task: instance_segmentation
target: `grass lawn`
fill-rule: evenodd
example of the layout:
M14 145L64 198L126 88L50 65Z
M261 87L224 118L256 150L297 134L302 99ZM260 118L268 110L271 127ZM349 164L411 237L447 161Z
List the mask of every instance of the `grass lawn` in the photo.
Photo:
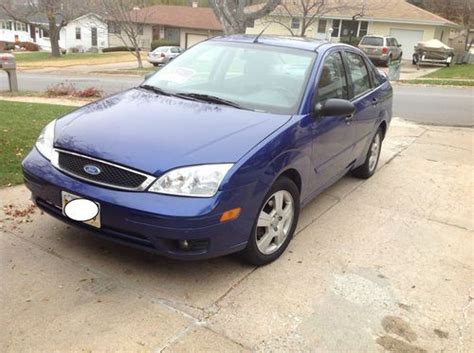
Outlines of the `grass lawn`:
M19 184L23 182L21 172L21 162L34 144L41 130L48 122L61 115L74 109L74 107L44 104L22 103L3 101L0 100L0 187L10 185Z
M429 85L454 86L474 87L474 80L466 80L452 79L454 80L446 79L414 79L412 80L401 80L397 82L404 83L412 84Z
M446 67L441 69L437 71L424 76L423 78L449 79L455 79L474 80L474 65L470 64L466 64L464 65L453 65L450 67Z
M54 67L63 67L75 65L89 65L106 64L120 62L128 62L136 60L134 56L128 52L95 53L69 53L58 58L51 57L49 52L29 52L27 53L16 53L15 56L19 68L31 68ZM143 58L147 53L142 53Z

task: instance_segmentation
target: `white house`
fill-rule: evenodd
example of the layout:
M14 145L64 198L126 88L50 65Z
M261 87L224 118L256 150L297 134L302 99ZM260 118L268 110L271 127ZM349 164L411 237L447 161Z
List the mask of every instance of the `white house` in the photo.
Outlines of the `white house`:
M75 50L82 51L86 51L92 48L102 49L108 47L108 33L107 24L98 16L94 14L88 14L70 21L67 25L61 29L60 33L59 44L61 48L70 51ZM47 29L46 20L38 19L27 24L9 19L5 17L0 17L0 42L8 42L12 43L25 42L33 42L39 45L42 50L51 51L51 46Z
M60 47L70 51L74 48L80 51L86 51L92 48L102 49L108 47L108 26L100 17L94 14L87 14L71 21L60 31Z

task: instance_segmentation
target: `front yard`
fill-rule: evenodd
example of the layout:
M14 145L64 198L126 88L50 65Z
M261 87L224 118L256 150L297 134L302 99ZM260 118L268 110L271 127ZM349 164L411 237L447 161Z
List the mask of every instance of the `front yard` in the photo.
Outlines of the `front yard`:
M43 127L51 120L74 109L74 107L44 104L22 103L4 101L0 101L0 187L10 185L14 185L22 183L21 166L21 161L31 148Z
M424 78L448 79L457 79L470 80L474 80L474 65L465 64L467 65L454 65L450 67L446 67L441 69L437 71L424 76Z
M136 60L132 54L128 52L95 53L70 53L59 58L50 57L50 53L44 52L30 52L28 53L16 53L15 56L19 69L35 69L47 67L64 67L76 65L91 65L108 64L126 62L132 62ZM145 53L141 55L145 58Z

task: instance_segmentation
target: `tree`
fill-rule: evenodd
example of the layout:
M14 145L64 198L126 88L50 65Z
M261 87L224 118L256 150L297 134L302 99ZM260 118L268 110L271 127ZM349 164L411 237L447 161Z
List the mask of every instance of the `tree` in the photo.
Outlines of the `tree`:
M254 6L250 6L253 2L250 0L209 0L209 3L216 16L223 25L225 34L232 34L245 33L247 23L254 21L267 15L276 9L279 4L280 4L281 0L266 0Z
M143 68L141 56L141 48L144 46L142 40L144 26L148 21L155 8L150 7L151 3L146 0L102 0L102 12L109 22L109 34L118 38L129 51L136 58L137 62L138 68Z
M88 8L83 6L83 1L79 7L77 1L71 0L23 0L17 4L13 1L7 1L4 3L0 4L0 9L8 16L14 20L32 25L38 25L38 17L46 19L47 25L41 24L40 26L49 31L51 47L51 56L60 58L61 54L59 43L60 31L70 21L85 13L80 10Z
M335 12L344 13L351 13L357 10L360 10L356 17L361 17L363 13L363 8L359 5L357 1L345 0L302 0L286 1L284 0L272 14L272 17L269 22L277 23L285 27L294 36L298 36L305 37L308 29L320 18L326 14ZM301 23L297 33L286 22L281 20L283 18L301 18Z

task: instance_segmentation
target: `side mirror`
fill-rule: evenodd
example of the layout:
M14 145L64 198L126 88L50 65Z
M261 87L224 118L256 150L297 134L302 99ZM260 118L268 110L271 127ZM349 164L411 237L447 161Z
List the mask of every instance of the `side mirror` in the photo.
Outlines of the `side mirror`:
M400 48L402 47L402 44L400 44L396 45Z
M321 103L318 103L315 105L314 112L317 117L332 116L339 117L344 116L342 117L347 117L353 115L356 109L353 103L347 100L341 99L329 99Z

